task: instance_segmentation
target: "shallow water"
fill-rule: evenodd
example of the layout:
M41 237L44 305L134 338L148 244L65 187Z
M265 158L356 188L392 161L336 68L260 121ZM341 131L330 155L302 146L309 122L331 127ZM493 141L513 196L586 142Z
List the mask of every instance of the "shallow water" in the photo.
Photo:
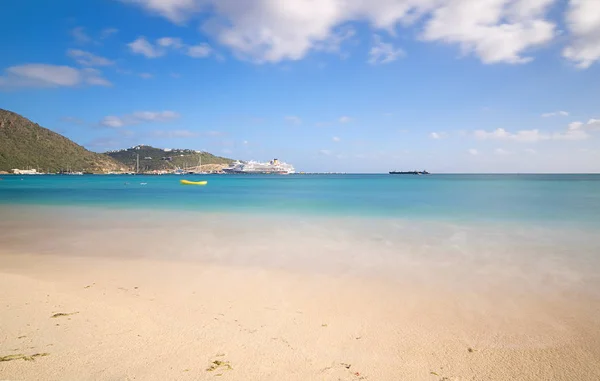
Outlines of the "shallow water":
M205 263L258 269L276 269L300 274L305 273L348 277L352 279L373 278L412 285L464 292L512 292L532 294L583 293L600 302L600 239L594 230L506 223L463 223L407 219L270 214L266 215L184 212L170 210L110 209L69 206L14 206L0 206L0 239L2 251L78 257L112 257L135 260L144 259Z
M419 283L443 282L444 287L517 287L526 292L573 290L596 293L600 286L600 175L443 175L421 176L359 175L311 176L228 176L5 176L0 183L0 240L4 249L35 253L199 261L233 265L339 275L384 277L391 280L410 279ZM185 186L178 184L181 178L208 179L208 186Z
M0 184L0 205L67 205L133 209L157 209L187 211L319 216L338 217L371 217L413 219L465 223L492 222L505 222L544 225L554 224L582 228L600 228L600 175L441 175L419 176L362 175L235 176L231 175L153 176L4 176ZM185 186L178 183L183 178L193 180L208 179L208 186Z

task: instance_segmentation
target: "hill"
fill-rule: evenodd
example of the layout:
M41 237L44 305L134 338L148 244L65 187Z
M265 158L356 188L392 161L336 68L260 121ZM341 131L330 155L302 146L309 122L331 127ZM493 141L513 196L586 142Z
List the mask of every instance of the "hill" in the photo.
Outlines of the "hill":
M38 125L16 113L0 109L0 171L10 171L15 168L20 169L34 168L44 172L57 172L63 170L67 170L100 173L104 172L121 170L122 166L119 162L105 155L92 152L61 135Z
M209 153L187 149L162 149L144 145L140 145L127 149L106 152L107 155L121 163L132 170L135 170L137 164L136 162L139 154L139 172L154 171L173 170L177 168L185 168L196 171L201 169L196 167L201 161L202 171L212 171L217 170L232 163L232 159L216 156Z

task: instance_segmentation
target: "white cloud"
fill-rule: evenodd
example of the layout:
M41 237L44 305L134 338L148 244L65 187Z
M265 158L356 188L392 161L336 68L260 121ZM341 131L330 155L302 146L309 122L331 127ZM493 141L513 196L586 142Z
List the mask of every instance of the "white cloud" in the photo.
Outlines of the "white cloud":
M125 126L125 121L122 119L116 116L106 116L101 120L100 124L107 127L117 128Z
M183 44L180 38L164 37L163 37L156 40L157 45L161 46L162 47L171 47L175 49L180 49L183 45Z
M477 149L470 149L469 148L468 153L471 155L475 156L479 155L479 153Z
M374 35L374 43L372 47L369 52L369 56L368 63L375 65L378 64L383 64L390 63L405 55L405 53L401 48L396 48L390 43L384 43L379 35Z
M509 137L510 135L506 130L502 128L499 128L491 132L489 132L482 130L478 130L474 131L474 134L476 138L484 140L487 139L504 139Z
M143 55L148 58L156 58L164 55L165 53L164 49L161 49L156 47L145 39L145 37L139 37L134 41L128 44L130 50L134 53Z
M537 151L533 149L529 148L528 148L524 150L526 153L531 154L537 154Z
M567 130L566 132L560 133L554 133L550 135L550 139L553 140L584 140L588 139L592 136L585 131L575 131Z
M524 63L532 60L524 53L551 40L555 35L555 24L545 19L549 6L556 0L319 0L294 0L278 1L254 0L121 0L140 6L153 13L158 14L176 23L183 23L201 12L207 11L202 17L202 28L240 57L259 62L278 62L284 60L299 60L310 52L330 43L335 46L337 27L352 21L365 21L377 31L385 30L394 35L398 26L416 25L421 39L459 45L464 54L474 54L486 63ZM585 0L590 3L597 0Z
M167 110L165 111L157 112L147 111L143 111L135 112L131 115L136 119L144 121L155 122L163 122L168 121L179 118L181 116L177 113L172 111Z
M101 30L96 40L86 33L84 27L79 26L74 28L70 32L71 36L74 38L76 43L81 44L88 44L92 43L96 45L101 45L101 41L106 39L117 33L118 33L118 29L114 28L105 28Z
M530 62L533 58L522 55L526 50L547 43L555 36L555 25L545 20L544 16L547 10L555 0L451 0L440 2L441 6L436 7L433 11L431 19L427 21L421 37L426 41L439 41L459 44L463 54L475 54L485 63L496 63L501 62L515 64Z
M80 72L83 78L83 82L90 85L103 86L112 86L112 83L102 77L102 73L99 70L91 68L87 68L80 70Z
M101 31L100 35L100 39L104 39L108 38L113 35L117 33L118 33L119 30L115 28L105 28Z
M586 125L587 128L594 130L599 130L600 128L600 119L589 119Z
M187 47L187 49L186 54L191 57L196 58L203 58L208 56L212 54L213 51L209 44L204 43L201 44Z
M542 114L541 116L545 118L557 116L568 116L569 114L568 112L564 111L557 111L555 112L551 112Z
M447 134L443 132L437 133L439 132L433 132L429 134L429 136L430 138L438 140L447 137Z
M575 121L577 122L573 122L568 125L568 129L571 130L577 130L581 128L584 124L583 122Z
M389 112L385 112L387 113L383 113L383 116L388 117L393 116L393 113Z
M73 37L77 43L84 44L90 43L92 40L85 32L83 27L77 27L71 30L71 32L72 37Z
M300 117L291 115L289 116L285 116L284 118L287 122L298 125L302 123L302 121Z
M115 62L103 57L97 56L89 52L77 49L70 49L67 51L67 55L75 60L79 64L85 66L109 66L114 64Z
M501 148L496 148L494 151L495 154L498 155L509 155L513 153L510 151L505 150Z
M150 12L160 15L175 23L181 24L188 19L193 12L200 10L201 2L196 0L120 0L126 3L138 4Z
M322 0L318 1L312 0L308 1L288 0L284 2L278 1L249 0L242 2L235 0L209 0L216 15L203 24L203 29L214 37L217 41L231 49L238 58L246 59L260 63L302 59L311 50L337 52L342 41L349 37L353 32L340 33L336 27L353 18L352 14L356 14L356 1Z
M336 31L333 31L331 35L327 40L323 41L319 41L315 43L314 48L315 50L322 51L330 53L339 53L341 50L341 45L346 41L352 39L356 34L356 30L351 27L347 26ZM346 57L346 54L341 56Z
M180 117L180 115L173 111L166 110L158 112L148 111L140 111L120 117L111 115L105 117L100 121L100 125L115 128L119 128L128 125L133 125L142 123L159 122L166 122L171 121Z
M344 124L348 123L352 121L352 118L351 118L347 116L343 116L339 118L339 122L343 124Z
M568 131L576 132L577 131L584 131L586 130L591 131L595 131L600 130L600 119L596 119L592 118L593 119L589 119L586 123L577 121L578 122L573 122L569 124L568 129Z
M67 66L63 66L43 64L25 64L23 65L13 66L5 69L6 74L0 77L0 87L71 87L81 85L111 86L110 82L102 77L101 72L92 68L78 69Z
M133 53L144 55L146 58L157 58L165 55L170 50L182 52L182 53L194 58L202 58L207 57L213 54L213 50L209 44L203 43L196 45L188 45L182 42L181 38L168 37L164 37L157 39L155 44L151 43L144 37L140 37L127 45Z
M244 140L243 143L243 145L247 145L250 143L246 140Z
M590 67L592 64L600 59L600 2L597 0L570 0L568 10L566 14L566 22L571 33L572 37L570 44L563 50L563 56L575 63L577 67L584 69Z
M143 79L150 79L154 77L151 73L140 73L137 75Z
M332 139L333 142L340 142L341 140L341 138L340 137L334 136Z
M507 140L519 142L535 142L547 140L583 140L587 139L591 136L585 131L577 129L568 129L564 132L544 133L537 129L529 130L521 130L514 133L509 132L502 128L497 129L489 132L484 130L478 130L474 131L474 135L477 139L486 140Z
M334 153L330 150L325 149L321 149L319 152L319 154L326 156L330 156Z

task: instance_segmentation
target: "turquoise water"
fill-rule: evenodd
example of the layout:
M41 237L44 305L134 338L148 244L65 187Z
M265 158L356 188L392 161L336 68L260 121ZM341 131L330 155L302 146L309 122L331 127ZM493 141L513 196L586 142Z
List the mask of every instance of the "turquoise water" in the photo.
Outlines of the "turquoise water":
M234 175L150 176L2 176L0 183L0 205L65 205L119 208L164 209L215 212L303 214L307 215L404 218L470 222L477 221L516 221L546 223L563 223L577 226L600 227L600 175L442 175L420 176L356 175L238 176ZM208 186L186 186L178 184L181 178L192 180L208 179Z

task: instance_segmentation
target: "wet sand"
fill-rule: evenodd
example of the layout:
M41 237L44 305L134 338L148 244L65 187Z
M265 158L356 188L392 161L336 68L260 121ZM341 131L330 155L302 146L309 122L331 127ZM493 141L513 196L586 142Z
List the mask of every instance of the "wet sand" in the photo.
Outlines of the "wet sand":
M481 230L452 226L429 225L426 234L415 223L388 221L379 227L371 223L331 221L262 220L259 226L225 216L206 218L118 212L61 215L50 209L38 214L25 212L0 221L0 356L47 354L28 361L21 359L0 362L0 379L15 380L361 380L588 380L600 378L600 303L594 241L576 245L582 238L531 231L526 236L513 231L510 238L494 229Z

